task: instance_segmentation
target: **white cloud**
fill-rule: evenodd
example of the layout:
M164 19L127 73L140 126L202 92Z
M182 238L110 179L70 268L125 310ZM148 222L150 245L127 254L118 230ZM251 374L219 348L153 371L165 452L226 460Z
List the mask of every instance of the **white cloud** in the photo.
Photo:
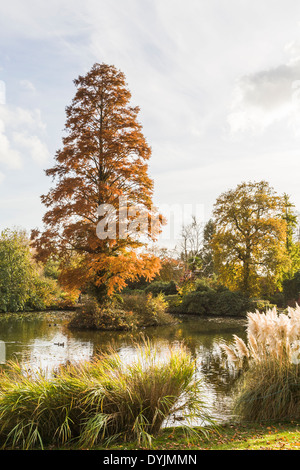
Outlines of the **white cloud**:
M298 133L300 118L300 57L296 52L295 44L287 46L286 50L290 55L288 62L278 66L240 77L234 90L231 108L228 118L229 125L232 133L247 131L262 132L273 124L280 121Z
M26 80L21 80L20 83L21 86L25 91L34 92L36 91L36 89L32 82L29 80L24 79Z
M7 105L0 108L0 117L6 124L8 126L13 129L24 128L37 131L45 131L46 125L43 121L41 115L41 111L38 109L31 109L11 106Z
M0 80L0 106L6 104L6 86L4 81Z
M13 136L14 143L17 144L20 149L28 150L29 153L32 158L37 164L42 165L48 160L49 156L49 152L46 145L35 135L29 135L25 133L22 132L18 133L14 133Z
M20 169L22 165L22 162L20 153L12 147L11 143L6 134L5 125L4 121L0 119L0 163L4 164L8 168L16 169Z
M15 108L7 106L0 106L0 161L5 167L13 169L19 169L23 167L24 159L27 155L34 161L40 165L44 163L49 158L49 153L46 144L41 140L44 136L45 126L41 118L39 109L30 110L19 107Z

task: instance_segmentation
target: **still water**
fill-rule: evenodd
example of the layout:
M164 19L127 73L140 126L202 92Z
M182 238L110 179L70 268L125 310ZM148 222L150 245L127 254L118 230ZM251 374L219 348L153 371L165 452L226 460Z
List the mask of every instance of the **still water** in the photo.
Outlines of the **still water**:
M71 313L65 312L48 312L31 314L13 315L0 315L0 340L5 348L5 359L0 367L5 368L7 361L15 360L32 368L41 368L47 371L51 371L67 361L74 362L91 359L97 353L106 351L112 346L116 347L124 359L129 360L134 354L134 342L141 341L141 333L88 331L78 331L70 330L65 326ZM236 372L225 366L219 345L222 340L231 341L233 333L245 338L245 320L233 318L204 318L184 316L177 325L148 328L142 331L142 335L148 338L162 350L170 344L184 343L196 360L198 372L203 381L205 397L215 418L219 421L228 419L231 415L232 394L237 378Z

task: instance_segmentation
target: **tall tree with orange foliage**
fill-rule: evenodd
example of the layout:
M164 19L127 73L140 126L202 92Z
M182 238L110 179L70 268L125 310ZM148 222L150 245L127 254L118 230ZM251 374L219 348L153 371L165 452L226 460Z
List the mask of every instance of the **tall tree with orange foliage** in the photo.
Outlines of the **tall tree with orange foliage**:
M64 285L71 288L86 287L102 302L131 281L141 276L151 280L160 268L159 260L144 249L150 240L155 240L163 221L152 204L153 190L153 182L148 175L148 161L151 155L151 150L142 132L142 127L138 120L139 108L130 106L131 94L126 84L124 74L114 67L102 63L94 65L85 76L79 76L74 82L77 89L71 105L66 108L66 135L63 139L63 148L56 153L56 165L45 172L57 184L41 199L47 210L43 218L45 227L43 232L35 230L31 233L38 260L44 260L53 255L60 257L62 270L61 281ZM147 223L137 223L142 214ZM120 198L126 203L124 214L124 204L120 207ZM124 233L124 220L127 228ZM111 226L114 230L108 231Z

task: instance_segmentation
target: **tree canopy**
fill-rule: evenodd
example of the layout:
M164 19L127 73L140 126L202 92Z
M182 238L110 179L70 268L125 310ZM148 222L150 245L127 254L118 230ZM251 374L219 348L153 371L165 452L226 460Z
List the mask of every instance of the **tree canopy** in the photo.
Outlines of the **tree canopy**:
M28 310L43 310L54 305L60 306L63 300L62 297L63 293L58 288L55 280L47 277L44 272L43 267L35 263L30 245L30 240L26 232L20 229L4 229L0 235L0 311L5 312L14 312Z
M279 280L283 268L288 265L287 242L287 222L285 218L285 209L284 198L278 195L266 181L250 183L241 183L234 190L230 190L220 195L215 204L213 215L215 230L212 240L214 255L214 261L219 277L226 286L235 290L240 290L249 295L258 295L263 291L274 291Z
M159 268L159 260L143 249L149 240L155 239L162 221L153 205L153 182L148 173L148 162L151 155L151 149L142 132L142 127L138 120L139 108L130 105L131 94L126 84L124 74L113 66L96 63L86 75L78 77L74 82L77 90L71 105L66 108L66 135L63 139L63 146L56 154L56 165L45 172L55 183L48 193L41 198L47 209L43 219L45 228L42 232L36 230L32 232L32 239L37 252L37 257L44 260L51 255L58 255L61 261L61 281L65 286L90 288L99 299L103 299L125 286L127 281L142 276L151 280ZM149 223L144 224L135 222L142 213ZM121 199L126 201L126 211L120 204ZM125 219L127 231L122 230ZM108 229L113 226L112 237ZM155 219L157 224L150 224Z
M32 286L34 272L30 259L30 252L28 240L24 231L11 230L7 229L0 234L0 310L5 311L14 311L23 310L29 298L30 290Z

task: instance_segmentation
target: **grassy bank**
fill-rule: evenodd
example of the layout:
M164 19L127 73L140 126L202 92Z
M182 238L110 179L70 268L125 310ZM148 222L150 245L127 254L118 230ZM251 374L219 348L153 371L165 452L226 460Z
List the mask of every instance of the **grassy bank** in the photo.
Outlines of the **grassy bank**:
M255 424L226 424L218 428L218 430L211 429L207 438L204 434L199 434L196 439L187 441L183 428L167 428L162 431L159 436L154 439L152 443L152 450L229 450L300 450L300 422L287 422L273 423ZM109 447L109 450L137 450L146 449L146 447L138 446L134 443L128 443ZM100 450L105 448L97 447Z
M171 416L181 416L188 424L196 419L200 422L208 422L209 418L203 396L202 382L196 378L195 361L183 345L177 345L163 350L163 355L147 341L141 346L136 346L135 356L128 362L115 351L95 357L93 361L63 366L50 375L45 374L42 370L32 370L14 362L10 363L8 369L0 373L0 440L1 448L25 449L44 448L52 444L57 447L72 446L76 448L92 448L98 445L110 445L114 442L137 442L141 445L151 445L152 439L158 435L164 421Z

